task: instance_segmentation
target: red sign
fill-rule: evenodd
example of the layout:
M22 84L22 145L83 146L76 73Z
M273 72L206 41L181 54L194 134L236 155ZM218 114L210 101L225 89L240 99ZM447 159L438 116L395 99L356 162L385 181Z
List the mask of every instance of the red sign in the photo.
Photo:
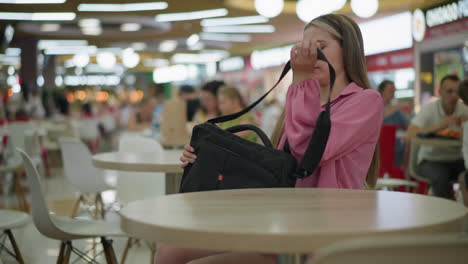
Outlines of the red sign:
M368 56L366 58L367 64L367 68L368 72L380 71L413 67L413 54L414 52L412 48L406 49Z
M462 19L457 21L442 25L431 28L427 30L425 36L425 40L445 37L449 35L460 33L466 33L468 30L468 18L464 18Z

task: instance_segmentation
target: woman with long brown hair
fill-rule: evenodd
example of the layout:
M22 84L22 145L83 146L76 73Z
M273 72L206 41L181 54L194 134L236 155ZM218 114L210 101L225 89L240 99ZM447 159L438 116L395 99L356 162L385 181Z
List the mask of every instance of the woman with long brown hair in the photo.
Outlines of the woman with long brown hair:
M360 189L375 186L378 170L378 160L376 148L383 116L383 104L380 94L371 88L367 75L362 36L358 25L346 15L328 14L315 19L306 25L302 42L295 45L291 51L291 64L293 72L293 82L288 91L285 108L272 139L278 149L283 149L287 139L292 156L300 162L314 131L318 115L325 107L330 91L330 80L328 66L325 62L317 60L317 48L321 49L336 72L336 79L331 94L331 131L326 148L318 168L313 174L296 182L296 187ZM160 246L156 263L168 264L185 263L196 264L225 263L275 263L275 256L249 253L222 253L185 249L179 249L167 246ZM196 162L196 156L190 146L186 146L186 150L181 158L184 166L191 162Z

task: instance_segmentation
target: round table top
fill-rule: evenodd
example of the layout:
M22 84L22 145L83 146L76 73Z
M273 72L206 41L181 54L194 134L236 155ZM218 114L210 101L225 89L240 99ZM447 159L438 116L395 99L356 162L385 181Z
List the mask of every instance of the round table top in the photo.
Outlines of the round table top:
M102 169L141 172L154 172L177 173L182 173L181 163L179 159L182 153L182 150L164 150L161 156L159 156L147 153L117 152L112 152L97 154L93 156L93 161L95 166Z
M453 139L433 138L424 138L414 137L412 140L418 143L418 144L430 146L439 147L460 147L463 145L462 144L461 140Z
M449 200L428 196L406 193L382 191L322 189L251 189L203 192L170 195L129 203L121 212L121 228L131 236L182 247L228 251L246 251L284 253L302 253L313 252L319 248L340 240L357 236L425 232L461 231L464 219L468 211L463 205Z

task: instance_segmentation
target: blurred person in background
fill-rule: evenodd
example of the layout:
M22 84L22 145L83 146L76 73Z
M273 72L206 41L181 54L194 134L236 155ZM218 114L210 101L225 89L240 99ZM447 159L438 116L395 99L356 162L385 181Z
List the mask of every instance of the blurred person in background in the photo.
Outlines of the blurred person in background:
M270 100L265 104L265 107L262 113L261 122L261 128L265 133L268 137L271 137L275 128L277 121L280 117L281 116L282 108L279 104L275 98L274 98Z
M185 101L186 101L187 107L187 122L192 122L196 113L200 107L200 101L196 92L193 86L189 85L184 85L180 87L179 92L179 97Z
M463 120L463 127L462 146L462 150L465 166L465 168L468 168L468 118L464 116ZM460 188L462 194L464 205L468 207L468 171L463 171L465 172L460 173L458 180L459 180ZM460 83L459 90L459 96L463 101L466 106L468 106L468 79L466 79Z
M378 89L379 93L381 94L384 105L384 117L383 124L390 125L394 125L401 129L406 129L409 122L402 110L400 105L393 104L394 97L395 93L395 86L393 81L388 80L384 80L379 84ZM405 148L403 140L397 137L395 145L395 159L394 163L397 167L403 165L404 161L404 156Z
M201 107L196 113L193 121L197 124L203 123L210 119L217 117L221 114L218 105L218 94L219 88L225 85L224 81L214 80L216 81L211 81L204 84L201 88L200 95L200 99Z
M436 133L444 129L460 130L461 120L468 115L468 107L459 101L458 89L460 81L456 75L445 75L440 82L440 99L423 106L420 111L412 120L407 133L409 138L416 136L419 133ZM452 198L452 184L461 172L465 170L461 149L460 147L435 147L422 145L419 151L417 168L420 174L429 180L434 195L438 197L448 198Z
M157 100L154 98L143 98L140 103L138 108L130 115L129 120L127 126L127 130L132 131L143 131L144 129L151 128L154 109L156 108L157 104Z
M238 89L233 87L225 86L219 89L218 96L218 103L220 111L222 115L226 115L233 114L239 112L245 108L245 105L242 97ZM218 126L222 129L226 129L238 125L245 124L249 124L256 125L256 121L253 115L249 112L236 119L230 121L219 123ZM254 132L250 131L245 131L241 132L235 134L252 142L257 142L257 136Z
M41 97L38 91L37 90L33 90L29 96L29 97L25 104L25 109L28 114L32 118L40 119L45 117L46 114L45 109L42 102Z

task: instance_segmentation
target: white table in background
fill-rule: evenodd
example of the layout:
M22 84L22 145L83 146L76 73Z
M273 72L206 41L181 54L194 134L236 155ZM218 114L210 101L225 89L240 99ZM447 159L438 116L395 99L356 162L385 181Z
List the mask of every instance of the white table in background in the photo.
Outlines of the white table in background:
M93 158L94 165L98 168L104 169L125 171L138 172L161 172L166 174L166 194L170 194L177 193L183 171L181 167L181 163L179 159L183 151L184 150L164 150L161 156L156 157L154 156L142 153L120 152L114 152L102 153L94 155Z

